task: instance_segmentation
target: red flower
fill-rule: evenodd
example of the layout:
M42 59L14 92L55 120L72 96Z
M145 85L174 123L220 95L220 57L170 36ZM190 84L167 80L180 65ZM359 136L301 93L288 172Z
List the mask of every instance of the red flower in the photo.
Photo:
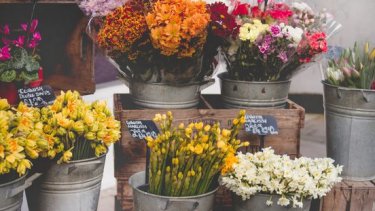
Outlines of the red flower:
M239 29L234 16L228 14L228 8L224 3L218 2L216 3L215 3L210 6L211 16L211 21L212 19L211 26L212 32L217 36L219 36L225 38L230 37L228 36L233 36L237 35Z
M238 4L232 12L232 15L236 16L241 15L248 15L249 13L249 11L250 5L246 3L242 3L244 4Z
M8 46L4 46L3 48L0 48L0 61L5 61L10 59L11 57L10 53L9 48Z
M287 22L289 17L290 17L294 14L293 13L286 4L281 3L277 3L272 6L272 9L269 10L268 13L272 18L281 22Z
M310 63L311 62L311 58L309 57L305 57L307 58L301 58L298 60L302 63Z
M258 6L255 6L251 8L251 16L254 18L261 18L261 19L265 17L266 15L266 13L261 10Z
M328 46L327 48L327 43L326 36L324 32L317 32L313 34L312 35L308 34L306 36L308 40L310 48L310 54L314 55L315 54L323 52L327 52Z
M375 90L375 80L374 80L371 87L372 90Z

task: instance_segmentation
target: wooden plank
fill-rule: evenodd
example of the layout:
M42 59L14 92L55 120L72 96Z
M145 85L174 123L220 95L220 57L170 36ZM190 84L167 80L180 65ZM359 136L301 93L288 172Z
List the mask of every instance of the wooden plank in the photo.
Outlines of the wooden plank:
M346 181L345 182L352 190L351 198L350 203L350 210L357 211L371 211L373 207L374 199L375 199L373 195L375 190L375 186L370 182L364 181L365 182Z
M351 192L348 187L348 185L342 182L338 184L323 198L322 203L322 211L344 211L348 210L346 208L349 201Z

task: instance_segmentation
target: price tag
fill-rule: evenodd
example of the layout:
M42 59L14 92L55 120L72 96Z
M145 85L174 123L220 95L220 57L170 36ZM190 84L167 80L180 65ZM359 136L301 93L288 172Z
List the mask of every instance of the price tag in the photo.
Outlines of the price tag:
M262 135L260 136L269 135L277 135L278 133L278 128L276 119L272 116L266 115L246 115L245 127L245 131L251 133L249 134Z
M53 90L50 86L46 85L30 88L24 88L18 89L18 94L20 101L24 102L27 105L31 107L42 107L47 106L53 104L54 100L56 99L56 97Z
M137 138L142 140L148 136L150 136L154 138L156 138L159 132L158 128L152 120L130 120L126 121L127 126L130 133L133 138Z

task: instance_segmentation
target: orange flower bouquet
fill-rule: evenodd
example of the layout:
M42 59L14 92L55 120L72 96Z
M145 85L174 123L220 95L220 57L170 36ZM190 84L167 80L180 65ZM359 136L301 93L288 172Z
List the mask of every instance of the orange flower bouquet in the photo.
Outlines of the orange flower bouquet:
M96 0L86 0L86 5L81 4L81 8L88 10L91 9L91 14L107 14L98 18L91 23L99 23L94 27L90 26L92 36L100 47L106 50L107 54L118 66L119 71L121 75L130 79L143 82L178 84L184 83L197 82L201 81L212 75L214 67L214 57L216 54L216 48L207 42L208 26L210 23L210 13L205 2L201 0L196 1L190 0L158 0L145 3L139 0L129 0L121 6L109 11L104 11L93 12L92 9L87 7L87 1L92 1L91 8Z

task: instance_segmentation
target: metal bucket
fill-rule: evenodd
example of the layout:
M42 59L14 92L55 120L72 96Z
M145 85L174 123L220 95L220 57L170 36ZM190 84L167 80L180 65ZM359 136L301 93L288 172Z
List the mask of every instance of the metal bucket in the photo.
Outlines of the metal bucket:
M327 156L332 158L339 164L344 166L342 176L347 179L362 181L375 179L375 90L366 90L346 88L333 86L323 82L324 88L324 102L326 125L327 149Z
M207 80L202 82L189 83L185 84L178 84L174 85L162 83L147 83L135 81L128 79L124 79L125 83L129 88L131 96L134 104L140 107L146 108L163 109L169 109L173 108L178 109L189 108L193 108L198 106L200 99L200 93L201 91L215 83L214 79Z
M133 175L129 179L129 183L133 190L133 194L134 208L135 211L181 211L212 211L214 207L215 195L217 188L210 192L201 195L188 197L173 197L161 196L148 193L139 189L139 187L145 185L145 171L139 172Z
M67 164L54 164L44 175L34 182L34 183L26 192L27 199L30 211L96 211L97 209L105 160L105 155L101 156L101 157L75 161L72 161Z
M278 205L277 202L278 201L280 197L279 195L261 194L256 194L253 196L251 196L251 198L247 200L241 200L243 199L236 195L233 196L233 210L236 211L247 211L251 210L252 211L309 211L311 206L311 200L307 199L303 199L303 208L294 208L290 205L285 207L283 206ZM271 207L266 204L267 200L271 200L273 203Z
M217 76L221 79L221 98L225 108L263 108L267 107L272 108L285 108L288 97L291 81L262 82L246 81L232 80L227 78L228 73L222 73Z
M40 175L42 175L37 173L26 179L26 174L21 177L14 180L10 182L3 184L0 185L0 211L21 211L22 204L23 200L23 192L27 187L31 186L33 180L37 179Z

